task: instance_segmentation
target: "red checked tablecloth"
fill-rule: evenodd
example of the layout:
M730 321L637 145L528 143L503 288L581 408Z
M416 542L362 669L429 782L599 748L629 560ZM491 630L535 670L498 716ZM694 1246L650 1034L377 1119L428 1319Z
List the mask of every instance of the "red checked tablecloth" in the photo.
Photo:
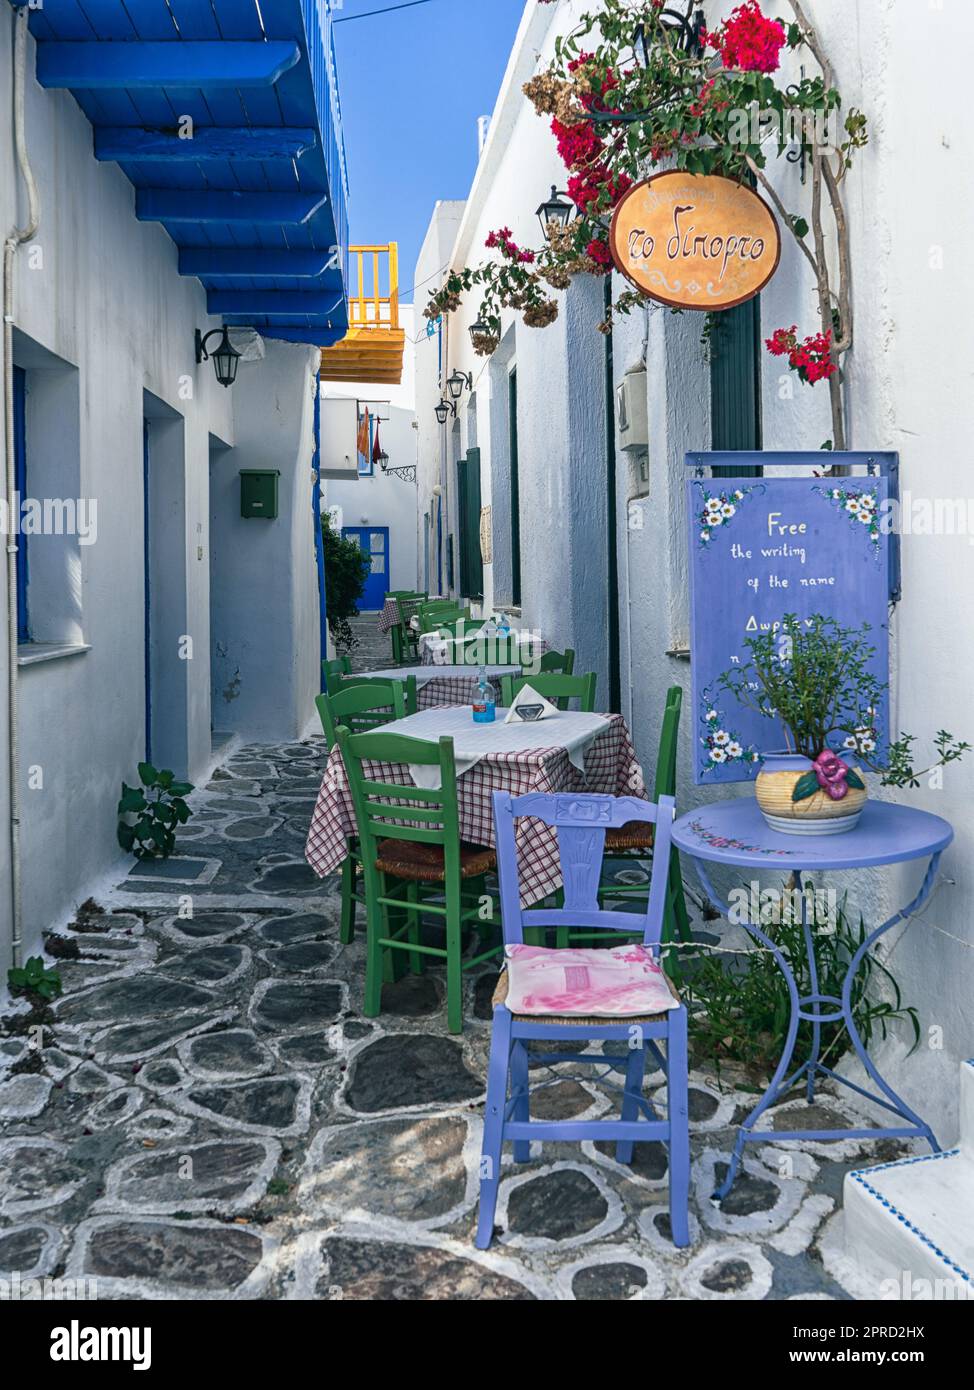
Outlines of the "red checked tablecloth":
M478 668L463 666L436 668L425 666L395 667L355 673L363 678L403 680L413 675L417 681L417 703L420 710L455 706L470 705L474 702L478 680ZM500 703L500 677L507 674L520 675L522 667L515 665L486 666L486 672L494 689L495 702Z
M458 778L458 789L461 839L474 844L494 845L491 794L500 789L515 795L576 791L645 796L644 781L625 721L619 715L604 715L605 725L585 752L584 775L571 762L567 748L544 744L547 720L537 726L538 747L511 753L488 753ZM328 759L306 843L306 859L320 878L334 872L346 857L348 838L355 834L354 813L341 753L336 747ZM538 902L561 885L555 831L525 817L518 823L517 838L523 906ZM414 785L405 765L365 764L365 776L398 785ZM547 737L555 736L549 725Z
M399 613L397 599L387 598L379 615L378 624L380 632L386 633L399 624Z

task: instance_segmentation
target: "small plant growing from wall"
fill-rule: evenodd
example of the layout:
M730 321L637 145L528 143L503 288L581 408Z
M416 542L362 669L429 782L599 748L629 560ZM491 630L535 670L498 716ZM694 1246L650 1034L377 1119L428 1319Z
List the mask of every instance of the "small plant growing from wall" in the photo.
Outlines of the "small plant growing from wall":
M358 601L362 597L370 570L370 559L357 544L347 539L331 526L329 517L322 515L327 613L330 632L338 652L351 652L358 644L348 620L358 614Z
M122 848L133 853L137 860L169 857L175 847L177 826L186 823L193 814L185 799L194 789L193 784L177 781L173 772L168 770L159 771L148 762L137 765L141 786L131 787L123 782L118 808L117 839Z

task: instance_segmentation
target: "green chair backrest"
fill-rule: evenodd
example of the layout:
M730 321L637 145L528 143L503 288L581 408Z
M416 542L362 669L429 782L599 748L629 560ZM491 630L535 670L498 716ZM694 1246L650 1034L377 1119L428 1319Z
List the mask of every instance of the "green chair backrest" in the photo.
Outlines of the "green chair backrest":
M400 677L395 670L390 670L388 676L365 677L357 675L328 677L327 694L334 695L352 687L375 686L385 689L391 684L399 685L402 689L406 716L416 713L418 708L416 676Z
M676 766L678 734L682 702L682 689L678 685L668 688L660 736L653 795L653 800L658 802L660 795L676 796Z
M397 600L399 623L405 633L411 633L410 621L413 617L418 615L425 600L419 596L410 596L406 597L400 596Z
M462 620L467 624L471 624L471 613L469 608L464 609L454 606L452 608L431 612L420 610L420 625L422 634L436 632L440 626L447 624L454 624Z
M327 683L328 676L351 674L351 659L348 654L334 660L322 660L322 670Z
M338 726L342 725L357 732L373 729L405 716L404 694L401 682L378 682L368 685L354 685L331 694L321 694L315 698L328 750L334 748Z
M575 653L573 649L568 648L563 654L556 651L548 651L541 656L539 662L541 673L549 673L572 674L574 669Z
M540 695L557 705L558 709L567 709L569 699L578 698L579 709L584 712L594 712L595 706L597 676L594 672L580 675L569 674L545 673L535 676L522 677L503 676L501 682L503 706L509 707L523 686L529 685Z
M380 731L353 734L346 726L339 726L337 734L352 797L361 848L368 895L376 895L380 890L378 871L374 869L379 839L399 839L443 846L447 894L460 891L460 832L453 739L444 736L437 743ZM439 766L441 787L433 790L368 778L362 770L364 762L401 765Z

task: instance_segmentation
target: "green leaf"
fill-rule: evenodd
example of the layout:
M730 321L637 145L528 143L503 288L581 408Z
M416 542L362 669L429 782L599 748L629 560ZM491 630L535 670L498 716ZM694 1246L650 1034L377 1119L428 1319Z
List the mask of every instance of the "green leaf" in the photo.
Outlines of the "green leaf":
M803 217L796 217L792 219L792 225L795 235L800 238L807 237L809 230L809 224Z
M22 968L9 968L7 978L9 987L16 989L25 987L27 983L27 976L26 971Z
M161 770L158 775L158 785L164 789L170 789L174 781L175 774L170 770Z
M158 772L151 763L141 761L138 765L138 772L143 785L148 786L153 786L157 784Z
M854 769L850 769L846 778L847 786L857 790L865 790L866 788L864 781Z
M182 798L192 793L195 789L194 785L187 782L173 782L169 788L170 793L174 797Z
M810 771L802 775L796 783L792 793L792 801L797 802L808 798L815 794L820 789L817 777L814 772Z
M123 794L118 804L117 813L121 815L141 812L146 806L146 799L141 789L128 787L123 782Z
M127 851L131 851L135 843L136 838L134 828L120 821L117 831L117 836L118 842L121 848Z

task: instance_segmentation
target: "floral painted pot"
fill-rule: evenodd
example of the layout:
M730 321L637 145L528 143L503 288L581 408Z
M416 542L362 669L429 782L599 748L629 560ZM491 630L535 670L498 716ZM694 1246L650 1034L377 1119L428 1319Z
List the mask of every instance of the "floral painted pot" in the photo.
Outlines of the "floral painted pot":
M857 824L867 797L866 787L856 787L847 781L849 774L861 784L862 778L858 769L828 753L815 762L801 755L785 752L762 753L762 767L755 781L756 799L767 823L772 829L791 834L834 834L849 831ZM831 796L826 788L830 781L835 789L840 782L845 784L845 794ZM808 795L809 786L815 784L819 788ZM796 788L800 795L795 799Z

